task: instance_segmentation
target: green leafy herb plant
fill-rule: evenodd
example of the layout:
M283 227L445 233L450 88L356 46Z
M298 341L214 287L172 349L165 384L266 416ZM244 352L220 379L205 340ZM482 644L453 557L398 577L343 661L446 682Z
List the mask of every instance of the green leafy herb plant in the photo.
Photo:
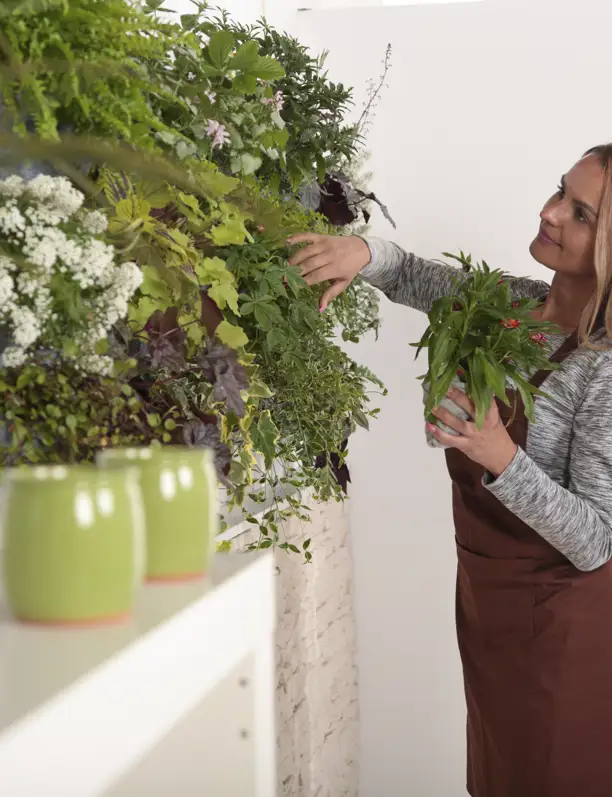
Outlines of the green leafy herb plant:
M475 422L480 429L494 398L499 398L505 405L515 408L518 395L523 400L527 417L534 421L534 397L543 393L531 384L528 376L542 369L554 370L557 366L549 360L550 353L546 335L560 331L553 323L536 320L534 313L540 303L532 298L513 299L510 276L499 270L492 270L485 261L473 264L471 256L461 252L458 256L444 253L461 264L463 270L457 274L455 290L449 295L436 300L429 314L429 325L417 347L417 356L425 348L428 354L428 371L421 377L426 391L425 416L433 422L432 410L442 403L453 383L460 383L475 404Z

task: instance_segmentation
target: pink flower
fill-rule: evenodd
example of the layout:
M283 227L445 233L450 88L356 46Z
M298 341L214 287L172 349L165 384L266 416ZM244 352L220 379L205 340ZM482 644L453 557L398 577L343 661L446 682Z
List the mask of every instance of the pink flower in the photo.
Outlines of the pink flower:
M215 120L210 120L207 128L206 133L212 140L212 148L218 147L222 147L229 142L230 137L224 125Z
M277 91L273 97L269 98L264 98L263 101L264 104L272 107L274 111L278 112L282 110L284 106L284 96L281 91Z
M545 343L546 341L546 337L544 334L540 333L535 333L530 336L531 340L536 343L541 344Z

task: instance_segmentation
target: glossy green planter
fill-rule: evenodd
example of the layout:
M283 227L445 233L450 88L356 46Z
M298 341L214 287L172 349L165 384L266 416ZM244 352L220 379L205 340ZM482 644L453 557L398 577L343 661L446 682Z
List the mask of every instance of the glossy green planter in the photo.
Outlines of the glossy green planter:
M39 623L84 625L124 620L131 611L136 591L142 580L144 557L144 523L137 469L104 472L92 466L37 466L6 471L4 475L5 493L3 507L5 585L9 605L17 619Z
M180 581L203 577L209 569L219 525L218 484L211 451L207 449L169 446L160 448L143 448L107 449L98 456L98 465L103 468L121 468L135 465L139 467L146 527L147 553L146 577L148 581Z

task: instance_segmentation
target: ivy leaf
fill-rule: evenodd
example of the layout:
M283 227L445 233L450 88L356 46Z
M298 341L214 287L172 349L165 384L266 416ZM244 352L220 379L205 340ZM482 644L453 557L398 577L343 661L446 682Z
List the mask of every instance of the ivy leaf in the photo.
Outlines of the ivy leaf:
M248 393L250 397L257 398L262 398L264 399L271 398L274 394L267 385L262 382L255 380L251 380L248 386Z
M277 455L277 449L276 444L280 436L279 430L274 423L271 416L270 411L264 411L260 416L256 425L251 428L251 435L255 449L263 455L266 469L271 468Z
M216 327L215 334L218 339L233 349L238 349L244 346L248 343L248 338L241 327L232 324L225 320L224 320Z

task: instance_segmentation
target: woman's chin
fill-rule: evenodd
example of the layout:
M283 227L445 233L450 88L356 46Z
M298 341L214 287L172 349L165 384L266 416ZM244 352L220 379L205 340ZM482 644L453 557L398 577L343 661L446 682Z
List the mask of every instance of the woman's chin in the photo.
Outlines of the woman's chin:
M538 238L535 238L532 242L529 248L529 252L534 259L543 266L552 270L556 270L554 263L551 262L550 253L545 245L540 242Z

